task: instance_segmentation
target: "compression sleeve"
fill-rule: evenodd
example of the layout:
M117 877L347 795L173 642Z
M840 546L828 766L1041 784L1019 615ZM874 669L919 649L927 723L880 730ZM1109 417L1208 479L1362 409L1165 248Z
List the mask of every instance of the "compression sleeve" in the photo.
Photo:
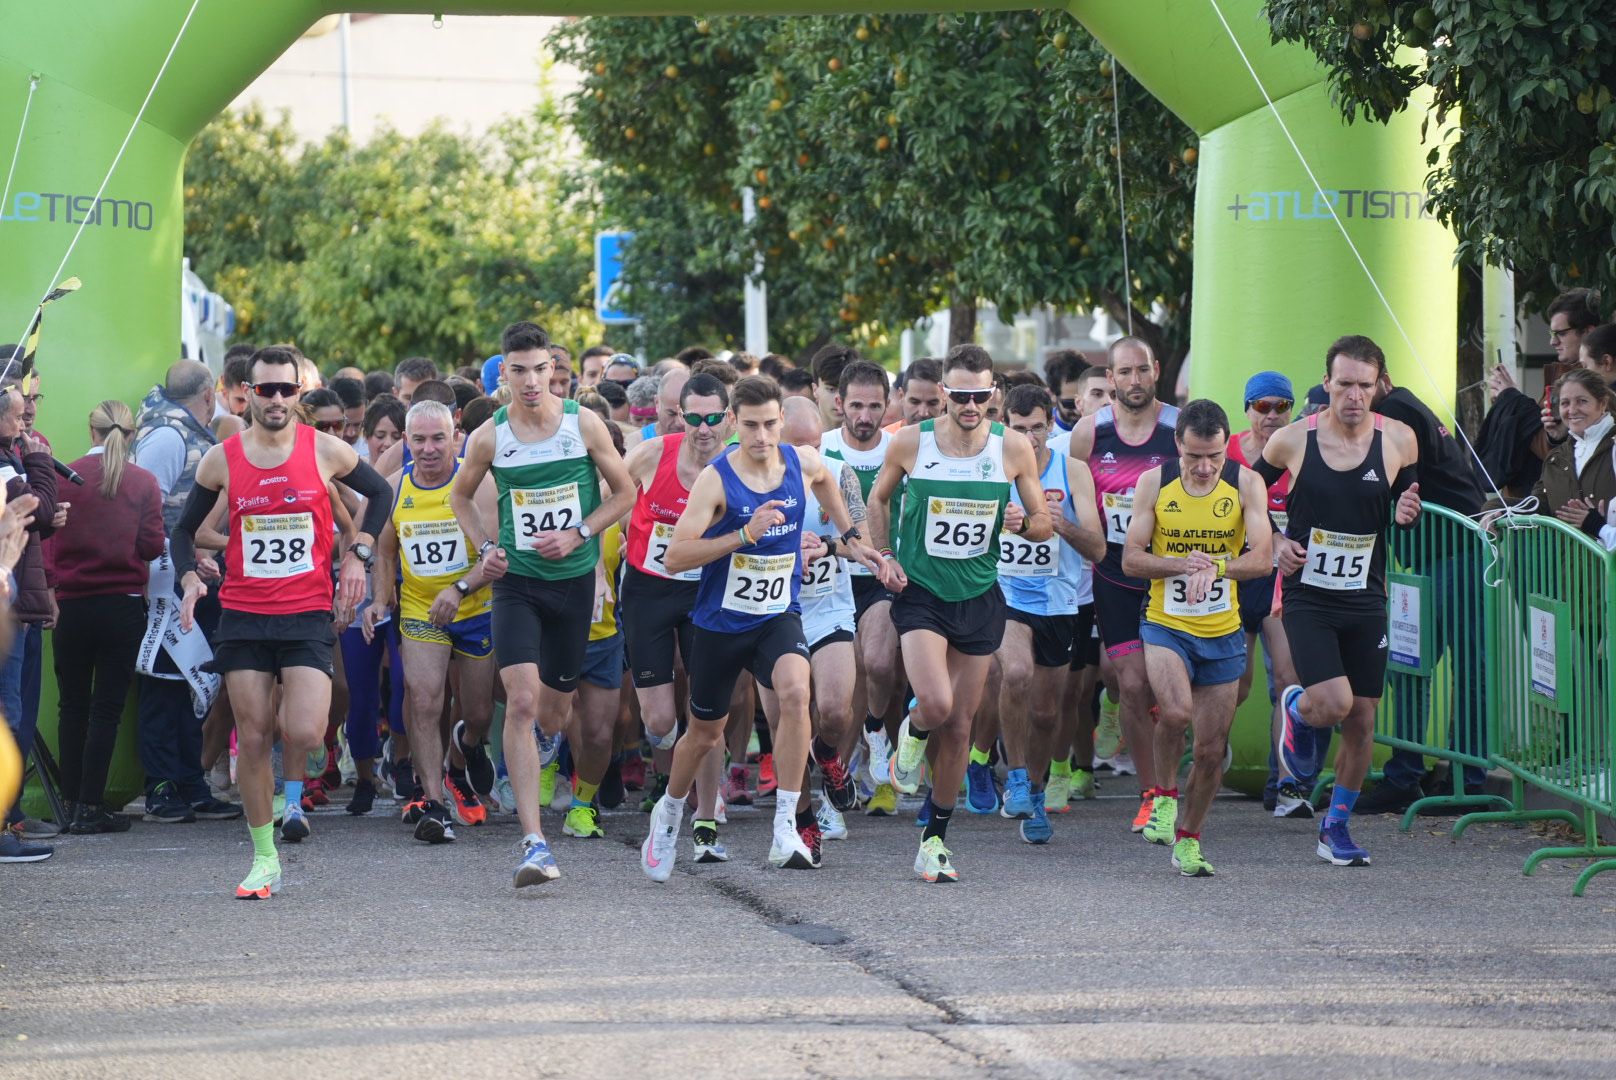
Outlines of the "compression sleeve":
M1268 461L1265 457L1259 456L1251 467L1262 478L1265 489L1270 488L1287 472L1284 467L1276 465Z
M1392 486L1391 493L1394 501L1400 497L1418 479L1417 466L1411 464L1404 467L1398 474Z
M217 501L220 492L198 483L193 485L170 539L170 552L177 578L195 569L196 561L194 543L195 532L204 524Z
M348 474L336 478L339 482L367 500L358 530L374 538L379 537L390 515L393 491L390 484L369 464L362 460Z

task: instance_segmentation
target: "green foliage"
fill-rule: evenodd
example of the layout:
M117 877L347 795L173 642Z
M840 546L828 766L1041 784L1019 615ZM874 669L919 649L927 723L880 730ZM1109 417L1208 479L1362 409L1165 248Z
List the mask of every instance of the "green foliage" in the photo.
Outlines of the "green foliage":
M1125 319L1112 128L1112 78L1106 53L1065 12L945 16L661 19L589 18L568 23L552 39L559 56L586 73L572 104L572 122L591 157L605 219L638 232L626 266L630 305L645 314L652 353L665 353L694 340L724 340L739 330L742 278L760 252L766 260L772 337L798 353L835 334L875 345L884 331L951 306L992 300L1005 315L1040 304L1105 307ZM1145 323L1154 302L1167 313L1162 326L1144 325L1174 362L1187 344L1193 195L1193 135L1123 73L1121 82L1136 322ZM741 222L741 191L749 186L757 197L758 215L749 230Z
M569 344L594 343L601 335L590 311L592 222L581 201L571 196L545 158L561 129L541 116L476 140L434 128L414 137L384 130L362 146L338 134L319 144L299 148L285 119L272 124L256 111L222 114L200 135L187 160L186 248L198 273L237 307L239 336L256 341L292 341L324 366L390 367L405 355L428 355L443 365L470 364L497 350L499 329L517 318L533 318Z
M1346 117L1383 121L1406 107L1416 90L1431 88L1436 124L1426 129L1431 148L1428 184L1436 214L1458 235L1460 261L1513 265L1522 297L1535 296L1539 302L1567 287L1604 283L1616 282L1616 59L1616 22L1609 0L1268 0L1274 39L1298 42L1312 50L1328 68L1333 95ZM1459 122L1456 135L1442 126L1447 119Z

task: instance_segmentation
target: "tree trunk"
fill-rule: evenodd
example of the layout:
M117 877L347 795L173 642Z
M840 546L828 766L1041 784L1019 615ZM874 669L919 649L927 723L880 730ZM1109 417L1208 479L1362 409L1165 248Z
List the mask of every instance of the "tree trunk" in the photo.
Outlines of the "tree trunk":
M1169 334L1167 327L1155 323L1135 309L1132 313L1132 334L1149 345L1160 366L1157 390L1158 398L1168 402L1175 401L1176 384L1189 347L1184 342L1186 335ZM1129 310L1124 298L1108 290L1100 294L1101 304L1122 329L1128 328ZM1189 325L1190 311L1187 302L1176 318L1184 327Z
M1475 440L1489 400L1485 387L1477 385L1484 377L1487 360L1483 353L1484 325L1483 287L1481 273L1476 265L1461 266L1458 276L1458 343L1456 361L1456 386L1455 413L1460 427L1471 440Z
M977 304L974 295L957 293L951 298L949 343L950 347L961 344L971 344L975 342L977 322Z

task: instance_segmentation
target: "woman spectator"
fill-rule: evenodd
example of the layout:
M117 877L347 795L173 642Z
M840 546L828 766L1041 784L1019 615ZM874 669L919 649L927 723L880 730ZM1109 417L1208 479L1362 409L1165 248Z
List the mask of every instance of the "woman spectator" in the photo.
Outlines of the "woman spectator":
M1616 443L1616 419L1612 415L1613 393L1603 378L1592 369L1578 368L1567 372L1556 385L1560 415L1572 437L1555 447L1544 464L1543 473L1535 489L1541 513L1553 515L1597 540L1609 522L1607 515L1616 495L1616 463L1611 450Z
M390 394L382 394L371 400L366 410L361 432L368 446L370 462L376 462L391 447L402 440L406 410L401 400Z
M129 819L109 813L102 800L120 719L133 677L137 650L146 627L146 590L149 562L164 552L163 502L155 476L130 462L135 420L128 405L111 399L98 405L88 418L93 448L71 466L84 480L87 493L54 538L60 612L54 636L54 665L59 691L59 754L62 788L70 804L71 833L121 832L129 829Z

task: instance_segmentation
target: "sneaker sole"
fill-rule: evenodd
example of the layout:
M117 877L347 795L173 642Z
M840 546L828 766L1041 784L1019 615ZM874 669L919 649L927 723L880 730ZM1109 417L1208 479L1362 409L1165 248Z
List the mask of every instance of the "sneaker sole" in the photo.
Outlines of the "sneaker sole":
M1288 807L1276 806L1272 816L1282 819L1311 819L1316 815L1312 806L1305 802L1299 802L1295 805Z
M1171 841L1167 838L1159 835L1155 836L1151 836L1145 830L1145 838L1147 842L1155 845L1166 846L1171 846Z
M1041 836L1029 836L1024 829L1020 831L1021 840L1031 845L1040 846L1048 844L1052 838L1052 832Z
M266 900L279 891L281 881L277 878L273 883L255 890L245 890L238 886L234 897L241 900Z
M821 868L822 863L815 863L811 857L801 852L794 850L787 854L776 848L771 847L768 859L769 863L776 868L800 870Z
M283 823L281 832L283 842L290 843L299 843L311 835L311 830L305 821L300 818L295 818Z
M417 823L413 833L414 839L430 844L441 844L453 842L454 836L452 830L442 822L424 815Z
M173 824L192 823L197 819L194 814L185 816L165 816L146 813L141 819L146 822L161 824Z
M523 866L517 871L514 880L514 886L518 889L546 883L558 879L560 875L559 868L553 868L547 873L543 868Z
M695 850L694 861L698 863L723 863L729 861L727 850L720 850L710 847L697 846Z
M1185 870L1180 864L1175 855L1172 859L1172 864L1175 869L1179 871L1180 875L1194 878L1199 877L1210 877L1214 876L1214 871L1209 867L1203 867L1192 870Z
M1349 867L1365 867L1371 865L1369 856L1357 857L1346 859L1335 856L1327 844L1320 842L1317 846L1316 851L1319 857L1334 866Z
M569 826L564 824L563 829L563 834L567 836L582 839L604 839L605 835L603 831L597 828L594 832L590 832L578 831Z
M243 812L239 809L232 812L212 812L192 811L197 820L237 820L243 816Z

